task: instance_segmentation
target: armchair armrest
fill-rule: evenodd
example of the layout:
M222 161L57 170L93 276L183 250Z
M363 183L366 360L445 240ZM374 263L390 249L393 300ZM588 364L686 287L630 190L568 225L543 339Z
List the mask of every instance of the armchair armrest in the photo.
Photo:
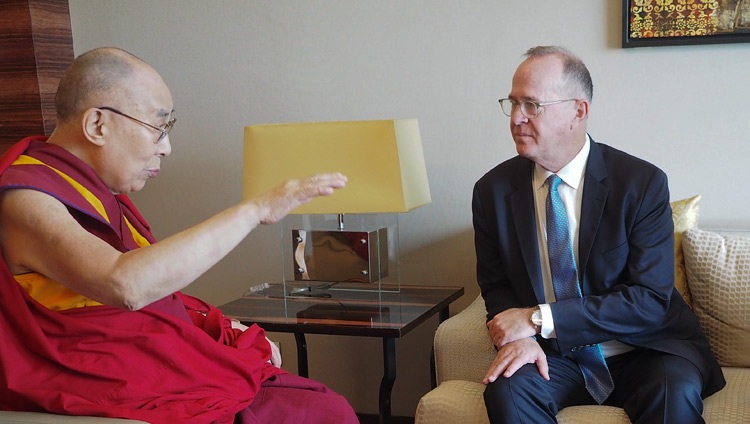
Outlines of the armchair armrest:
M465 309L442 323L438 327L434 339L436 374L436 380L438 384L450 380L465 380L480 383L493 360L496 352L488 336L485 324L486 320L486 311L483 299L480 295Z

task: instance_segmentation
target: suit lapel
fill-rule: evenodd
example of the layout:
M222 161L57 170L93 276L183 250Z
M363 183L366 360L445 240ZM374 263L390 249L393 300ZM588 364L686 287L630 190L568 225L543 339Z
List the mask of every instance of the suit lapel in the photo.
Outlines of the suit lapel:
M579 227L579 268L585 271L590 255L591 251L602 217L609 189L605 181L607 173L603 157L598 144L591 140L591 148L588 159L584 179L584 184ZM584 275L586 272L580 272L579 275Z
M536 216L532 183L533 163L529 161L525 171L517 174L512 183L515 189L510 198L513 220L520 244L520 248L525 268L538 303L543 303L545 298L543 282L541 274L537 235Z

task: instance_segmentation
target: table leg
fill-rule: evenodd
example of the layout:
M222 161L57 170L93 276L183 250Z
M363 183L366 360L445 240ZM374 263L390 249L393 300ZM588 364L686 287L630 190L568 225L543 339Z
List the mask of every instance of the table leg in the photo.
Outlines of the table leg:
M391 420L391 394L396 375L396 361L395 338L389 337L383 337L383 354L384 374L380 384L379 399L379 424L388 424Z
M450 317L449 308L449 306L447 306L445 307L439 311L438 315L439 317L439 323L441 323L446 320Z
M304 333L294 333L295 338L297 347L298 371L298 375L307 378L309 377L308 365L307 354L307 346L305 337Z

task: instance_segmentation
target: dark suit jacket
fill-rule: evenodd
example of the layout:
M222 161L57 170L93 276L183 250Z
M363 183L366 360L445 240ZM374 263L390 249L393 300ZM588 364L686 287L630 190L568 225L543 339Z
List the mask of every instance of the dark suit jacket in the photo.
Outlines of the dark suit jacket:
M674 233L666 174L652 164L592 140L585 172L579 229L579 276L583 298L551 303L559 351L564 354L576 347L615 339L630 345L674 354L692 361L704 376L703 395L707 396L724 386L723 376L694 315L674 287ZM519 156L497 165L475 184L472 203L477 261L477 277L490 319L507 308L530 307L545 302L538 246L532 182L534 162Z

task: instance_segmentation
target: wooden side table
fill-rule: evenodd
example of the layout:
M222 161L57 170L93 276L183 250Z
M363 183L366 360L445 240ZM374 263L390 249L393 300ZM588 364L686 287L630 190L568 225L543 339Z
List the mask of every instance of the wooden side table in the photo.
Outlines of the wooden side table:
M311 292L309 296L285 296L283 285L274 285L253 295L240 298L219 307L225 315L237 319L245 325L257 324L268 332L294 333L297 346L299 375L308 377L307 350L305 334L317 334L378 337L383 338L383 352L384 372L379 391L379 423L389 423L391 418L391 392L396 376L395 339L402 337L432 316L438 314L440 323L449 317L449 305L464 294L464 287L445 287L401 285L398 292L393 291L398 287L384 286L385 291L354 291L338 286L333 289ZM430 362L434 380L434 358Z

